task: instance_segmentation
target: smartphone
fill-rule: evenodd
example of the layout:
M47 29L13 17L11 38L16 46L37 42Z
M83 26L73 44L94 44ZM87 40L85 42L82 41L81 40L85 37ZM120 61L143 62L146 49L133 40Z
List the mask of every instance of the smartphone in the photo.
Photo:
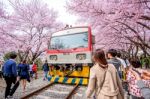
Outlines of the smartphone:
M139 74L141 77L141 73L137 70L133 68L132 69L132 70Z

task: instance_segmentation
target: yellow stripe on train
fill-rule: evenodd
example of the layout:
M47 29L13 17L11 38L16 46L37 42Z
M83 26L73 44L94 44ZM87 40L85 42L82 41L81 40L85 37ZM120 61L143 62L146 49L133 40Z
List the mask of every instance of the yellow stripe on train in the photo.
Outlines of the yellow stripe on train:
M51 82L61 83L68 84L74 84L87 85L88 83L88 78L76 78L64 77L54 76L50 76L46 78Z

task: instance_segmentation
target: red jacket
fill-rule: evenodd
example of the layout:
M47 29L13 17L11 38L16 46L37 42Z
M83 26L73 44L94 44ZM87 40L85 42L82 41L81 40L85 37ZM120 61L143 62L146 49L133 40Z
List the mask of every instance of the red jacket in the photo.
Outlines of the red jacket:
M35 64L33 64L32 71L35 72L37 71L37 65Z

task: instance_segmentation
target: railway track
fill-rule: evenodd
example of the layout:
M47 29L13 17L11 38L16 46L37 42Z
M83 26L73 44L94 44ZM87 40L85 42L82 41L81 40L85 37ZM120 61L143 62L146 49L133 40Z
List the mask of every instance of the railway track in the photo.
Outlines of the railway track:
M81 89L82 88L78 86L80 85L71 85L59 84L55 83L51 83L47 85L32 92L20 98L23 99L83 99L81 98L76 98L72 96L77 95L77 97L82 97L81 92L80 94ZM78 91L79 89L79 93L77 93Z

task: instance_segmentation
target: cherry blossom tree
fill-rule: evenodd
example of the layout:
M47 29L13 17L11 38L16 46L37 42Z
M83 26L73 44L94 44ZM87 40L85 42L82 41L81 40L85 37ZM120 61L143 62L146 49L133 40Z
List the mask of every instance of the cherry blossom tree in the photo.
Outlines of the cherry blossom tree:
M15 42L12 38L16 36L12 34L11 34L13 30L12 26L9 25L9 15L8 17L7 13L5 9L6 7L2 1L0 1L0 36L1 34L0 39L0 47L1 45L0 49L0 53L3 54L11 50L14 50L15 47L11 47L11 46L15 46Z
M9 20L10 20L10 25L14 27L14 34L16 34L17 35L15 39L16 41L16 50L18 51L19 55L20 61L24 59L29 59L27 60L33 61L38 57L46 50L47 46L47 41L50 39L51 33L61 27L61 24L57 22L57 11L56 13L53 9L49 9L46 4L45 4L39 0L31 0L27 2L26 2L23 0L11 0L9 1L14 11Z
M67 7L70 12L78 15L81 16L81 19L89 23L96 32L96 46L99 47L103 48L103 47L107 49L112 47L118 49L122 49L126 51L130 50L133 45L136 55L139 49L141 49L145 54L150 55L150 52L147 50L150 49L149 37L150 37L149 31L150 29L149 25L150 21L150 2L147 0L69 0L71 1L67 2Z
M4 11L3 4L0 0L0 17L2 18L4 15Z

